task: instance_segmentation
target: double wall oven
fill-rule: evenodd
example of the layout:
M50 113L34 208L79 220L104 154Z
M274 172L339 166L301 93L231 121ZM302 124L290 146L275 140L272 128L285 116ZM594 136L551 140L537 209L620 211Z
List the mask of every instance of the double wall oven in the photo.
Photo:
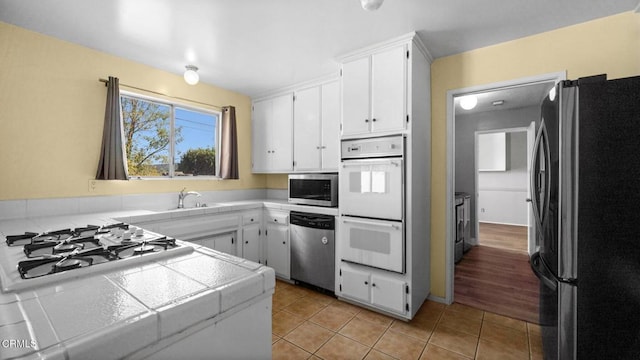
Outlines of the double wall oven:
M342 162L339 177L340 185L340 248L341 260L401 273L405 273L404 184L404 167L405 139L403 135L349 140L342 140Z

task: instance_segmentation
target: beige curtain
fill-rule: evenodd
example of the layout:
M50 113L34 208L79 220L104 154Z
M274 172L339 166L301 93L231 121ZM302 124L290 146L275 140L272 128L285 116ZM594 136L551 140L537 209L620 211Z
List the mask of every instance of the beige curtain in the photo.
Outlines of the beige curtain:
M121 114L119 87L119 79L110 76L107 85L107 97L101 151L96 179L101 180L128 180L127 164L123 138L123 128Z
M220 177L223 179L239 179L238 164L237 135L236 122L235 107L231 106L223 107L221 130L220 163Z

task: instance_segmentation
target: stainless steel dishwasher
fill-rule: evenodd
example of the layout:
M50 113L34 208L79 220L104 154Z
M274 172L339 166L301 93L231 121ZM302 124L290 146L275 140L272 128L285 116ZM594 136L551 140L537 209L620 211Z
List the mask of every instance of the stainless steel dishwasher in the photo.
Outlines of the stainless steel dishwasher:
M333 292L335 291L335 220L334 216L291 211L290 215L291 279L318 287Z

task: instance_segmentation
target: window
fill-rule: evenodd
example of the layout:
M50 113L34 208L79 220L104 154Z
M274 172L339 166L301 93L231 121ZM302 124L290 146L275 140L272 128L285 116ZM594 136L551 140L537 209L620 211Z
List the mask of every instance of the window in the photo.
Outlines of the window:
M215 112L198 109L188 108L180 105L163 102L128 94L121 96L122 117L123 121L125 150L127 155L129 177L170 177L193 176L216 176L218 163L218 130L220 114Z

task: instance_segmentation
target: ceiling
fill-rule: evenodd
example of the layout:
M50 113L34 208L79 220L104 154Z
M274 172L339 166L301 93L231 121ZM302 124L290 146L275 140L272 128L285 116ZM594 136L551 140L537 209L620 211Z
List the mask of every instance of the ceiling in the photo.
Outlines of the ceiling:
M472 109L468 110L462 109L460 105L460 96L454 97L455 111L456 115L474 114L483 112L504 110L520 108L532 106L540 106L543 100L555 84L552 80L548 82L534 83L489 91L470 93L478 98L478 104ZM502 101L503 103L499 105L493 105L494 101Z
M362 9L359 0L106 0L0 0L0 21L12 24L181 75L187 63L199 67L200 81L253 96L272 90L331 74L337 74L338 68L335 58L345 53L411 32L416 31L426 45L433 59L619 13L638 8L638 0L534 0L385 0L380 10L369 12Z

